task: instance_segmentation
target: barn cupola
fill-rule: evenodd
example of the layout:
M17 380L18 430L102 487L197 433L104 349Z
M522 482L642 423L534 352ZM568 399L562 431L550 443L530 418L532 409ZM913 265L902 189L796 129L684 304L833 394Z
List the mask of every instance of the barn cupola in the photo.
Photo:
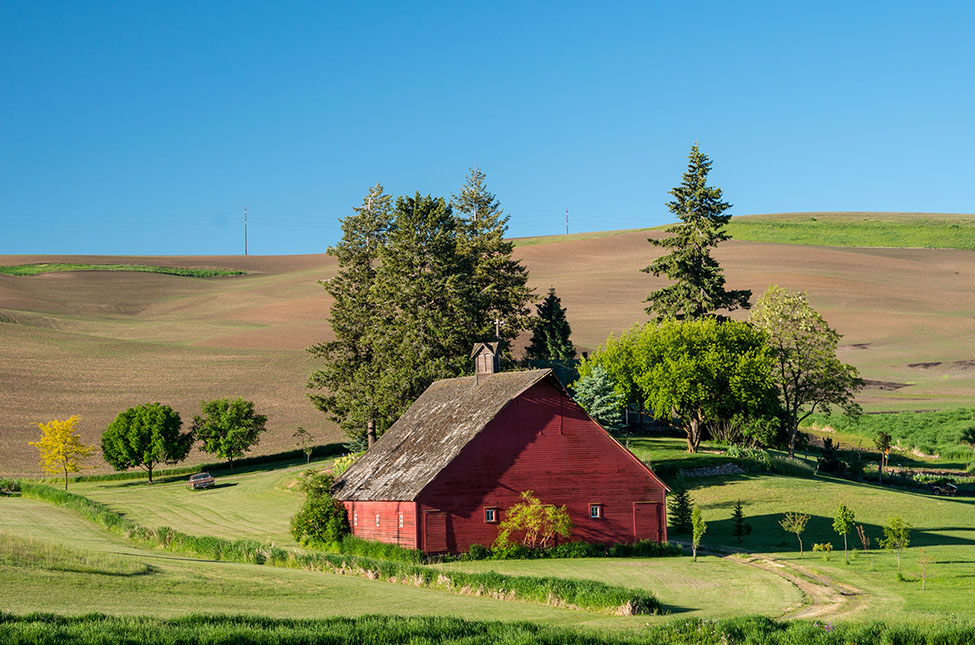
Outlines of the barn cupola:
M475 345L470 356L475 360L475 385L483 378L485 378L499 371L498 342L489 343L483 342Z

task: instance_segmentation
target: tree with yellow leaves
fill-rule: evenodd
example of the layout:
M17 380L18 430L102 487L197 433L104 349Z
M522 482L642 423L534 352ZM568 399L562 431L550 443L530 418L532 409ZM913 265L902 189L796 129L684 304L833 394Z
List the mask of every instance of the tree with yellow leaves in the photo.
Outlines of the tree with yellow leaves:
M46 424L36 423L42 433L40 441L28 443L38 448L41 458L41 464L47 473L54 475L63 472L66 491L68 482L68 473L78 472L84 467L83 462L90 457L95 447L82 443L80 436L75 433L75 428L80 419L77 414L63 421L55 419Z

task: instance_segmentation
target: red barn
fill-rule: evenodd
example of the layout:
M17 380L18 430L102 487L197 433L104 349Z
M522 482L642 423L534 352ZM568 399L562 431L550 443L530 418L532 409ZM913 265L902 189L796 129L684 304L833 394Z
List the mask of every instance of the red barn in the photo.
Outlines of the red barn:
M597 543L626 543L643 539L666 541L665 484L648 468L607 433L573 401L550 370L494 373L497 364L492 345L484 344L475 348L477 375L434 382L407 412L335 482L334 495L346 505L354 535L430 552L466 552L472 544L490 545L497 537L498 524L508 508L521 501L520 492L531 488L543 503L566 506L574 526L571 539Z

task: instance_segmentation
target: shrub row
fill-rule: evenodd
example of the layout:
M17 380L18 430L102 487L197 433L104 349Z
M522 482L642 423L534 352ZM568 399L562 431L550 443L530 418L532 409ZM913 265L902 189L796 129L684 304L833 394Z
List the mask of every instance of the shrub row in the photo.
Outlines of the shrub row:
M481 545L472 545L468 553L459 559L476 560L538 559L551 558L585 558L608 557L673 557L683 555L683 550L680 545L671 543L659 543L648 540L641 540L630 544L616 544L606 545L583 542L567 542L548 549L533 549L517 544L501 550L492 549Z
M238 473L252 467L271 463L286 462L304 463L306 459L305 453L301 449L263 455L242 458L234 461L234 470ZM159 481L167 477L177 477L203 471L218 472L228 469L227 462L223 461L170 468L154 471L154 480ZM124 472L74 476L68 478L68 482L80 482L111 481L138 479L148 479L148 472L141 470ZM342 454L347 451L343 443L330 443L313 447L311 459L319 459ZM51 483L63 482L63 478L44 478L39 481Z
M321 619L276 619L252 616L194 615L171 619L148 617L120 617L95 614L68 617L49 614L14 615L0 612L0 642L10 645L44 645L68 642L85 644L122 643L138 645L174 645L183 643L261 645L320 643L359 643L370 645L393 643L463 643L467 645L520 644L527 643L581 645L618 645L667 643L712 645L731 643L761 643L771 645L828 645L848 643L883 643L891 645L960 645L975 642L975 624L965 621L940 620L916 624L894 624L875 622L833 624L816 621L784 621L752 616L718 620L684 619L646 627L634 633L617 634L589 632L524 622L475 621L452 617L432 616L401 617L372 615Z
M82 496L41 484L22 482L23 495L70 508L90 520L117 534L149 546L161 547L201 558L323 571L445 590L471 595L481 595L507 599L521 599L544 604L573 607L624 614L648 614L660 611L660 604L652 593L586 580L503 575L494 572L474 573L441 570L409 562L381 560L346 554L297 552L252 540L230 540L207 536L193 536L165 527L155 529L142 526L116 513L105 505Z

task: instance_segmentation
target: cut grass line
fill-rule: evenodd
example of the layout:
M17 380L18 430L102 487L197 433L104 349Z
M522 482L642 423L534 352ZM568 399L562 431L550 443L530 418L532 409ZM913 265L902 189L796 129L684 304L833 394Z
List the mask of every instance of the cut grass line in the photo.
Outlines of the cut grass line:
M85 264L63 263L39 263L35 264L13 265L0 265L0 274L5 274L17 276L32 276L54 272L81 271L143 272L189 277L206 278L244 275L246 272L238 270L181 268L139 264Z

